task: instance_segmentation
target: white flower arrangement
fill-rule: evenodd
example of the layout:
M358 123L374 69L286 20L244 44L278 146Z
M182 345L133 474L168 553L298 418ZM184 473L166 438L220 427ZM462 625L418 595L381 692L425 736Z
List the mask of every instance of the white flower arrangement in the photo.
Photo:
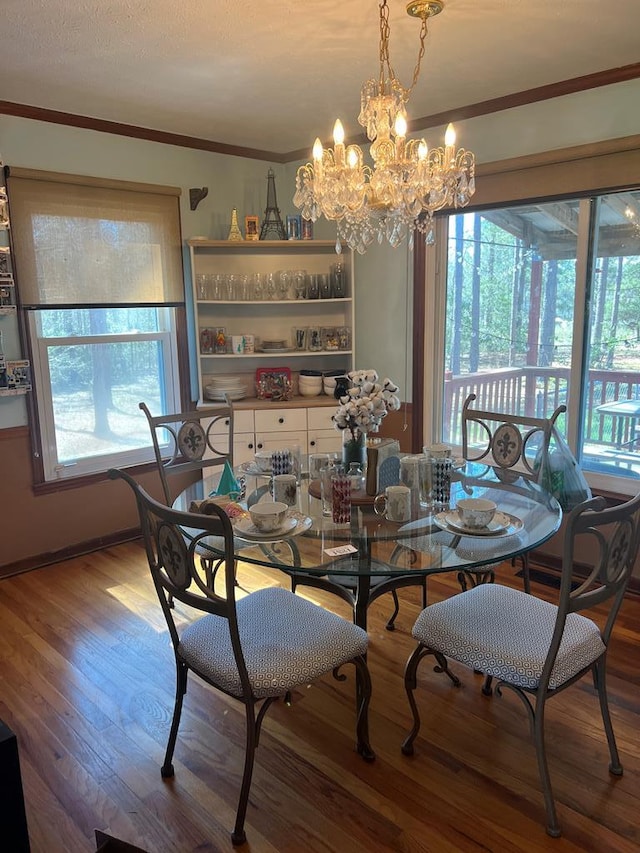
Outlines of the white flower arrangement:
M397 395L399 387L387 377L380 383L376 370L356 370L346 374L353 385L345 395L339 398L339 405L333 417L335 428L339 430L349 429L353 440L357 439L359 433L377 432L381 422L388 412L400 410L401 401Z

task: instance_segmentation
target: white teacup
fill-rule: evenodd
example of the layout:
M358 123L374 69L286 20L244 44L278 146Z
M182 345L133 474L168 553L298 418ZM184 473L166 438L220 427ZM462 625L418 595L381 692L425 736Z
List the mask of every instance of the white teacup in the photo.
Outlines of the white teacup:
M289 507L286 503L277 501L263 501L252 506L249 510L251 521L258 530L265 533L272 532L281 527L284 522Z
M385 492L377 495L374 500L374 511L379 515L383 515L389 520L399 522L409 521L411 514L411 490L407 486L401 485L395 485L386 487Z
M438 443L423 447L423 452L432 459L442 459L451 457L451 447L445 444Z
M487 526L492 520L497 509L495 502L484 498L467 498L458 500L456 506L460 520L465 527L473 529L479 529Z
M271 451L257 451L254 457L257 468L262 472L269 472L271 469Z

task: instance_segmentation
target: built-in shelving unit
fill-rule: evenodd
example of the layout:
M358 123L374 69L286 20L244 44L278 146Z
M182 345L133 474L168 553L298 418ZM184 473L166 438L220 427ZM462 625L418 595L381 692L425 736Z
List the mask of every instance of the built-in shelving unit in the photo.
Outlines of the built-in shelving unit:
M303 369L328 370L351 370L354 362L354 291L353 258L351 251L336 255L333 241L215 241L192 239L187 242L190 250L194 312L194 337L198 350L198 383L200 404L206 402L205 390L212 377L225 375L241 376L247 389L247 399L255 396L255 374L258 367L281 367L290 369L295 395L299 371ZM307 277L328 274L336 263L342 264L343 278L340 297L329 295L323 298L296 297L293 275L295 271L304 270ZM254 278L257 273L263 275L263 287L269 273L277 282L281 271L290 271L292 276L287 292L263 292L263 298L254 299ZM284 341L286 345L277 351L261 351L261 342ZM307 329L306 349L296 348L296 331ZM234 276L234 286L230 299L226 291L226 276ZM212 352L219 330L224 330L224 344ZM238 351L241 341L249 342L248 352Z

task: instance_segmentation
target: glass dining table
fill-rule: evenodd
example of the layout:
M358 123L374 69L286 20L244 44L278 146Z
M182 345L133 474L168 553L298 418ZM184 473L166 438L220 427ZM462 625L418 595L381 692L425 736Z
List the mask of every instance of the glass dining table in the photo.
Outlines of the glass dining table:
M470 462L453 473L450 508L462 497L484 497L495 501L505 523L491 533L470 534L456 526L455 513L443 511L448 507L422 506L411 522L391 522L373 511L373 497L355 492L349 524L336 524L324 514L318 482L302 478L297 491L297 503L291 509L285 533L269 536L249 536L250 525L235 523L235 554L238 559L254 565L276 568L290 575L293 583L348 585L353 594L355 623L366 630L371 590L383 582L391 590L400 578L415 579L446 572L470 572L481 578L491 565L520 556L540 546L557 531L561 523L562 511L557 501L541 487L513 471ZM187 512L194 501L204 500L215 488L216 478L204 478L191 485L176 498L173 507ZM245 504L269 498L269 475L248 475L246 469L238 472L246 481ZM210 549L213 560L222 556L220 542L203 540L200 544Z

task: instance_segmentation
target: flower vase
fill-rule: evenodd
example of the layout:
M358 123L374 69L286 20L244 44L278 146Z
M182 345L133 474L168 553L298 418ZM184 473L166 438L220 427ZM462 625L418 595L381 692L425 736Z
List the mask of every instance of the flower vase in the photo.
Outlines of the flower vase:
M349 429L343 430L342 458L342 462L347 472L351 463L356 462L361 464L363 472L365 470L367 458L366 447L366 434L359 431L353 437Z

